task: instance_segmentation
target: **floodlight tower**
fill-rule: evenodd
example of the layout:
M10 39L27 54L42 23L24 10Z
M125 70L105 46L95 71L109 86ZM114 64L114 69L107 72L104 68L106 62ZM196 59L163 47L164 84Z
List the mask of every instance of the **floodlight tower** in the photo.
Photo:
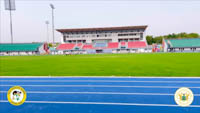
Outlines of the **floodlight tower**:
M53 4L50 4L50 6L52 10L52 33L53 41L53 45L55 43L54 34L54 10L55 8Z
M9 10L10 12L10 29L11 39L11 43L13 43L13 32L12 19L12 11L15 10L16 10L15 7L15 0L5 0L5 10Z
M46 25L47 29L47 43L49 43L49 29L48 24L49 26L49 21L45 21L45 23L47 26Z

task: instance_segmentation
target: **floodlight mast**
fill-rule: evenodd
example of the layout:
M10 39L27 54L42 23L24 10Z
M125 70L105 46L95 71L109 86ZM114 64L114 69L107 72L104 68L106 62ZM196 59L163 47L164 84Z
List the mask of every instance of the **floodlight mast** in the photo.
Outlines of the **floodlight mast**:
M50 4L50 6L52 9L56 9L55 8L53 4Z
M49 21L45 21L45 23L47 26L46 25L47 29L47 43L49 43L49 29L48 24L49 26Z
M54 30L54 10L55 8L53 4L50 4L50 6L52 10L52 31L53 43L54 45L55 41Z
M12 18L12 10L15 10L15 0L5 0L5 10L9 10L10 12L10 29L11 39L11 43L13 43L13 31Z
M11 1L9 0L9 5L10 11L9 9L10 13L10 26L11 38L11 43L13 43L13 33L12 22L12 18L11 5Z

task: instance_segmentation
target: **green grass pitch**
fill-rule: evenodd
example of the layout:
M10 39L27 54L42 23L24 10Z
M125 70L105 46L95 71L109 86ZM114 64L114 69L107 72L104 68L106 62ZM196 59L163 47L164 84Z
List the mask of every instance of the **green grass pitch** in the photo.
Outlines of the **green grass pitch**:
M3 76L182 76L187 77L196 76L200 76L200 53L163 53L157 54L149 53L147 54L108 54L86 55L72 55L68 56L62 55L58 55L50 56L52 55L44 56L0 56L0 75Z

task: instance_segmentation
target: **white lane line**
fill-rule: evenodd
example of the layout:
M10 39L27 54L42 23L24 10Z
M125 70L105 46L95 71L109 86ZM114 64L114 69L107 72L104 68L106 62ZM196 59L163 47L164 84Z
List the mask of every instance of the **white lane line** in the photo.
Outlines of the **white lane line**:
M119 88L117 87L128 88L179 88L184 86L124 86L110 85L24 85L16 84L14 85L0 85L0 87L3 87L7 86L5 87L9 86L10 87L15 86L30 87L114 87L112 88L116 87ZM189 88L200 88L200 87L188 87ZM185 86L183 87L187 87L188 86Z
M200 77L169 77L165 76L161 77L150 76L152 77L138 76L114 76L116 75L110 76L54 76L48 75L50 76L0 76L0 78L137 78L135 79L140 78L148 78L146 79L151 78L149 79L153 78L157 78L160 79L158 78L165 79L177 79L175 78L182 79L200 79Z
M104 94L119 95L168 95L172 96L175 94L171 94L159 93L126 93L112 92L52 92L38 91L27 91L27 93L39 93L50 94L48 93L55 94ZM7 93L7 91L0 91L0 93Z
M156 107L160 106L167 107L179 107L178 105L168 104L148 104L132 103L113 103L97 102L72 102L56 101L25 101L25 103L34 103L38 104L36 103L41 104L84 104L89 105L87 104L94 105L115 105L130 106L151 106ZM188 107L200 107L200 105L191 105ZM6 103L9 101L4 100L0 100L1 103Z
M139 82L144 83L200 83L200 81L139 81L133 80L135 81L120 80L0 80L0 82L96 82L105 83L114 82L112 83L118 82L125 83L123 82L127 83L125 82L130 83L141 83Z
M49 92L45 91L47 92L43 91L27 91L27 93L31 93L36 94L34 93L38 94L36 93L45 94L95 94L110 95L145 95L149 96L153 95L166 96L174 96L174 94L162 93L127 93L113 92L51 92L47 91ZM7 91L0 91L0 93L7 93ZM194 96L200 96L200 94L194 94Z

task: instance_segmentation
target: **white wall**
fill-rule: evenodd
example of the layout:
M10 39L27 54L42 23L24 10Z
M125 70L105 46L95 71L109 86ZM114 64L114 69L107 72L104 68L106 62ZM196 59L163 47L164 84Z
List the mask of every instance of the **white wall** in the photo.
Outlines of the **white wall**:
M44 50L44 44L43 44L38 48L39 50L39 54L43 54L47 52Z

